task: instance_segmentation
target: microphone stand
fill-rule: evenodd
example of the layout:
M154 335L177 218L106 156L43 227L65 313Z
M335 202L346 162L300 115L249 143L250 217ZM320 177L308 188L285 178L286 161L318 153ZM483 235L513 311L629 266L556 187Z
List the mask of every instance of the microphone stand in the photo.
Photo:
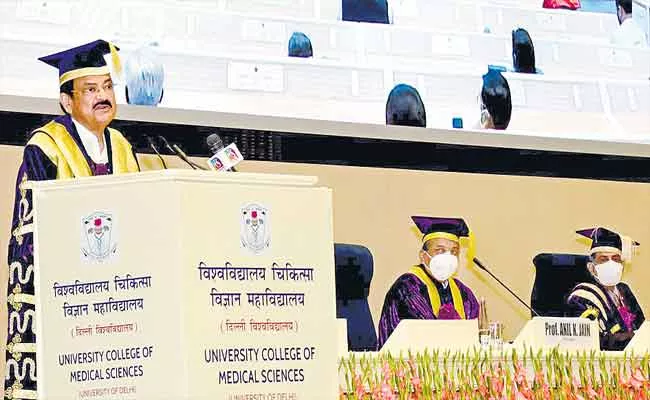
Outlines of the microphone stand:
M173 154L182 159L185 163L189 164L192 169L196 169L196 167L194 166L181 156L171 147L169 143L164 136L158 135L158 139L162 141L165 147Z
M154 152L157 156L161 162L164 169L168 169L168 168L163 158L159 152L151 137L147 135L145 135L145 137L149 144L149 146Z
M496 281L504 288L515 298L527 309L536 316L540 316L536 311L525 302L506 285L487 268L479 259L475 257L473 261L478 267L486 272Z
M208 168L202 166L197 164L190 159L187 155L178 145L175 144L171 146L179 156L185 161L193 167L193 169L206 170L208 170Z
M162 141L164 145L167 149L186 163L194 170L199 169L205 170L206 169L196 164L190 160L180 148L176 145L171 146L164 136L159 135L158 138Z

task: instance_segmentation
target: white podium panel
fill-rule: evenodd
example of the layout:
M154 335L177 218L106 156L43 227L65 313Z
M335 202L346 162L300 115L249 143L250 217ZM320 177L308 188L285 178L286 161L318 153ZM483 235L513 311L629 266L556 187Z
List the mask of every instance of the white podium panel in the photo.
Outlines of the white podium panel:
M479 346L478 320L402 320L386 341L381 349L382 352L388 352L395 354L405 353L409 351L416 352L422 352L426 350L461 351L465 351Z
M634 336L627 345L625 349L626 352L632 352L636 354L645 354L650 352L650 323L646 320L636 332Z
M37 350L39 399L234 399L238 398L275 399L333 399L337 392L337 330L335 308L331 191L314 186L315 178L252 174L220 174L179 170L39 183L34 183L37 305Z

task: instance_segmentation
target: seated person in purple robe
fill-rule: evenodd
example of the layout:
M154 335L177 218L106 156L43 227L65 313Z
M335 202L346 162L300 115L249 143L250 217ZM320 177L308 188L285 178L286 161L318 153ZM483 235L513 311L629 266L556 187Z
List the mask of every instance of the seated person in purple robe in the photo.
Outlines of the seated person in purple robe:
M16 184L12 225L8 251L8 330L6 351L7 371L5 378L5 397L12 399L37 399L37 389L35 315L35 310L33 219L34 215L31 192L24 184L28 181L38 181L137 172L139 167L131 146L121 133L108 127L115 116L117 106L110 71L105 56L109 53L117 71L119 62L116 47L101 39L88 44L44 57L39 60L59 69L60 105L65 114L34 130L24 149L22 163L19 168Z
M477 319L479 314L479 305L472 291L459 280L453 277L458 268L461 246L467 247L468 254L466 258L470 259L473 247L469 229L464 220L455 218L411 217L423 236L422 247L419 253L420 264L412 267L398 278L386 294L379 323L378 347L381 348L402 319Z
M592 281L578 284L569 295L566 302L568 316L587 318L598 321L600 335L600 346L602 350L623 350L645 319L643 312L629 286L621 281L624 263L630 261L633 247L640 244L604 228L593 228L576 232L592 240L589 260L587 267L593 277Z

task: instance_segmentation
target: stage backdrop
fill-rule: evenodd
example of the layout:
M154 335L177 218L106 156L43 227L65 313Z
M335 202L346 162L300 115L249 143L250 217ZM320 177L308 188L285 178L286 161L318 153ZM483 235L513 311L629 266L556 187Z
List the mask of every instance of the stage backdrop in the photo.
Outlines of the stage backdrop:
M366 245L374 255L375 269L369 301L376 326L385 294L395 278L416 262L421 239L414 232L410 215L463 216L476 235L478 257L525 299L529 301L534 275L532 259L539 252L585 252L585 247L577 240L574 229L602 225L619 230L641 242L640 253L623 277L630 283L646 313L650 313L650 291L641 289L650 277L650 185L645 184L551 178L506 176L279 163L242 162L241 171L314 175L318 177L321 185L332 187L334 196L334 234L336 242ZM458 276L475 291L477 296L487 298L489 318L504 321L508 338L514 337L529 316L528 312L478 268L462 268ZM7 280L6 251L12 207L15 176L22 148L0 145L0 253L3 263L0 285L5 289ZM158 160L149 156L139 156L144 169L159 168ZM6 294L3 288L2 312L0 316L0 329L6 333ZM170 166L184 167L175 160L168 158Z

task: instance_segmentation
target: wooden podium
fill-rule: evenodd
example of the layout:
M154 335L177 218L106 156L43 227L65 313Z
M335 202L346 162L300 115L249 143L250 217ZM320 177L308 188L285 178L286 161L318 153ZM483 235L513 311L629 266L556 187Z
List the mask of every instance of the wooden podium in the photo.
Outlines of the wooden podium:
M315 177L168 170L127 175L32 183L35 212L35 254L37 301L37 351L39 399L265 399L334 399L337 394L337 328L336 324L331 190L317 186Z

